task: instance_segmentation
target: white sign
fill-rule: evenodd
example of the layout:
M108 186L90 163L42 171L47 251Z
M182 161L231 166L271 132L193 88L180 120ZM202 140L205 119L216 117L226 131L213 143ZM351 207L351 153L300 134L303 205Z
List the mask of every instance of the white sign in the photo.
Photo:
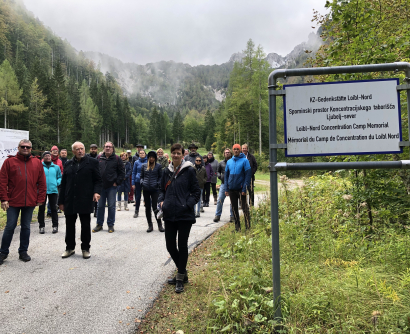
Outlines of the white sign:
M0 128L0 169L5 159L10 155L15 155L18 151L18 145L21 139L29 139L29 131L16 130L12 129L8 129Z
M399 94L395 87L399 84L399 79L382 79L376 80L314 84L290 85L283 86L286 92L285 99L285 141L287 145L286 156L333 155L341 155L385 153L402 153L399 143L402 139L401 132L401 123Z

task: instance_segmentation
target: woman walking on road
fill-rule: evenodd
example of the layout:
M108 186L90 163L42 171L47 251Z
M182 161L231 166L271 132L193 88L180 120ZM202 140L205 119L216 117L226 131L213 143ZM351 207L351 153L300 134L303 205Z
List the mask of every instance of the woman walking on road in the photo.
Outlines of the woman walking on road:
M158 229L160 232L164 232L161 220L156 218L157 207L159 191L159 186L162 174L162 168L161 164L157 163L157 155L155 151L150 151L148 154L148 162L142 165L141 172L141 184L143 189L143 193L145 205L146 216L148 224L148 228L147 231L148 233L153 231L153 227L151 213L151 205L154 212L155 217L157 221Z
M207 180L207 175L206 170L204 166L202 166L202 161L200 157L197 157L195 161L196 174L199 186L201 190L201 195L199 200L197 204L196 205L196 213L195 218L201 217L200 216L201 202L204 186Z
M198 183L195 170L190 162L183 160L184 149L181 144L177 143L172 145L171 150L172 163L164 171L161 179L159 199L163 213L163 219L165 223L165 236L167 249L178 269L176 276L172 279L168 279L168 283L176 285L175 292L180 294L184 289L184 283L188 283L188 278L186 268L188 257L188 240L191 228L195 221L195 217L194 206L200 199L201 192ZM176 240L178 234L178 247Z
M139 153L139 158L135 161L132 174L132 187L134 191L135 205L135 212L133 218L137 218L139 214L140 203L141 199L141 195L142 187L140 182L141 170L142 165L147 162L146 154L144 150L140 150Z
M131 168L131 163L129 162L128 155L125 151L120 154L120 158L122 159L124 165L125 173L124 179L122 183L117 187L117 202L118 204L117 211L121 211L121 194L124 193L124 209L129 212L128 205L128 194L130 191L130 184L129 179L132 171Z
M208 157L204 155L202 158L204 162L207 176L207 178L206 182L204 186L204 201L203 206L205 207L209 207L210 190L212 177L213 177L213 170L211 165L208 160Z

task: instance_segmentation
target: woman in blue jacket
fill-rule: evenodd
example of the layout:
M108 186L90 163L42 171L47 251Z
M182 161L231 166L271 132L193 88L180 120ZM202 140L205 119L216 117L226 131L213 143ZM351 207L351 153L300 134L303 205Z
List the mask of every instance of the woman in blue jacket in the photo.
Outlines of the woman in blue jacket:
M42 162L46 178L47 190L47 196L50 204L52 220L52 233L58 233L58 215L57 211L58 191L58 187L60 186L62 177L60 167L52 163L51 158L51 154L48 150L43 153L43 162ZM45 233L45 209L46 203L44 202L39 208L38 214L39 230L40 235Z
M118 204L117 211L121 211L121 194L124 193L124 209L129 212L128 205L128 194L130 190L130 185L129 178L131 174L131 165L128 159L128 156L126 152L121 152L120 157L124 165L125 173L125 175L122 183L118 186L117 187L117 202Z
M154 151L150 151L148 154L148 162L142 165L141 172L141 184L143 189L143 193L145 205L146 216L148 224L148 228L147 231L148 233L153 231L153 227L151 215L151 205L154 212L156 218L158 200L159 190L159 185L161 180L162 172L162 165L157 162L157 153ZM165 231L162 225L161 219L157 219L158 229L161 233Z
M141 171L142 165L146 163L147 161L146 153L144 150L140 150L142 151L139 151L139 156L138 160L135 161L132 174L132 186L134 190L135 202L135 212L133 217L136 218L138 217L140 204L142 187L140 181Z

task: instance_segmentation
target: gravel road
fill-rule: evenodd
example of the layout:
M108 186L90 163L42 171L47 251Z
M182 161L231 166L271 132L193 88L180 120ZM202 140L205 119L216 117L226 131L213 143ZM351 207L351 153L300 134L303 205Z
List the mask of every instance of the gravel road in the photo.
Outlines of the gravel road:
M26 263L18 260L18 250L20 227L16 228L9 256L0 268L0 333L54 333L134 333L138 321L147 312L169 276L173 274L175 267L166 250L164 233L160 233L154 223L154 233L146 233L147 226L145 215L136 219L132 218L134 208L131 203L130 211L116 212L115 233L109 234L105 223L103 231L92 233L91 250L91 259L82 259L79 235L80 227L77 221L77 241L76 254L66 259L62 259L61 255L65 249L65 220L63 215L59 219L59 233L51 234L51 221L46 222L46 234L40 236L37 223L32 224L29 253L33 260ZM229 221L229 199L225 201L221 222L213 223L216 206L210 205L193 226L189 240L190 250L221 226ZM92 218L91 227L95 226L96 218ZM144 212L143 203L139 212Z

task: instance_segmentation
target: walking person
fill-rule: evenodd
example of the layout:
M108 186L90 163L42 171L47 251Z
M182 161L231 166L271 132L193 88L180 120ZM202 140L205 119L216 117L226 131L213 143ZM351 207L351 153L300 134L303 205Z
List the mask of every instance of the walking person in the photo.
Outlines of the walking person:
M123 181L117 188L117 211L121 211L121 195L123 192L124 196L124 209L125 211L129 211L128 206L128 194L131 188L129 180L132 171L131 168L131 164L128 159L127 153L123 151L120 155L120 157L123 163L124 167L125 173Z
M109 234L114 232L115 216L116 211L115 210L117 187L121 185L124 179L125 171L123 162L115 153L114 143L107 141L104 146L104 151L97 159L99 163L100 174L103 182L103 186L98 203L97 216L97 223L92 232L94 233L103 229L103 226L105 214L105 209L106 201L108 204L108 215L107 220L108 230Z
M207 175L206 170L204 166L202 166L202 162L201 158L197 157L195 161L195 164L196 174L201 193L198 203L196 205L196 213L195 218L199 218L200 217L201 207L201 199L202 201L204 187L207 180Z
M207 178L206 182L204 186L204 194L203 207L209 207L210 191L211 186L211 182L213 175L213 170L211 165L208 160L208 157L204 155L202 159L205 165L206 166L204 166L206 170Z
M242 147L238 144L234 144L233 149L234 155L232 159L228 160L225 169L225 195L230 197L234 215L236 232L241 230L238 206L238 201L240 201L244 215L246 229L250 229L250 224L249 207L246 201L246 192L249 186L252 172L250 165L244 154L240 152Z
M146 154L144 150L140 150L139 153L139 157L137 161L135 161L132 174L132 187L134 191L135 205L135 206L134 218L138 218L139 212L141 197L142 187L140 181L141 173L141 169L143 164L147 163L147 159Z
M7 212L7 221L2 238L0 252L0 266L8 256L9 249L17 223L21 211L20 223L21 227L20 234L19 259L25 262L30 261L31 257L27 253L29 245L30 231L30 225L35 206L43 205L45 201L47 188L43 165L38 158L31 156L32 145L31 141L24 139L19 142L17 154L6 159L3 164L0 171L0 194L1 208Z
M195 161L198 156L202 159L202 156L197 153L198 147L196 144L192 143L188 147L190 151L190 153L184 157L185 162L186 161L189 161L193 164L191 165L195 165ZM204 165L204 162L202 162L202 165Z
M62 258L67 258L75 253L76 241L76 222L78 216L81 224L81 247L83 259L87 259L91 257L90 251L91 233L91 213L93 212L94 202L98 202L102 189L102 180L100 175L99 162L86 154L84 145L80 142L75 142L72 146L73 158L67 161L62 179L60 195L58 200L59 208L64 211L66 222L66 233L65 237L66 249L62 254Z
M162 169L167 168L169 166L169 162L167 157L164 154L164 152L162 148L160 148L156 151L157 155L157 162L162 165Z
M148 154L148 161L142 165L141 170L141 175L140 180L143 191L144 200L145 204L145 211L148 224L148 228L147 231L148 233L153 231L153 227L151 213L151 205L157 222L159 232L164 232L161 220L156 218L159 192L159 185L161 180L162 172L162 168L161 164L157 163L157 153L154 151L150 151Z
M231 149L227 148L224 152L224 157L225 159L219 162L217 171L217 175L220 180L221 180L221 184L219 190L219 194L217 206L215 215L214 222L218 222L220 219L222 213L223 205L224 201L226 197L225 192L226 188L225 183L225 170L227 162L231 159L232 155ZM230 204L230 222L234 222L234 220L232 208L232 204Z
M177 274L173 279L169 279L167 283L176 285L175 292L180 294L184 289L184 283L188 283L188 277L186 269L188 258L188 240L191 228L195 221L194 205L200 200L200 190L197 179L195 170L190 162L183 160L184 147L180 144L176 143L171 146L172 163L163 172L160 187L159 201L163 212L163 218L165 225L165 236L167 249L177 268ZM178 235L178 245L176 241Z
M48 199L50 206L52 221L52 233L58 233L58 215L57 211L58 193L58 187L60 186L62 177L60 167L51 162L51 152L45 151L43 154L43 160L42 164L44 169L44 173L46 178L47 191L46 191ZM46 208L45 201L39 208L38 214L39 230L40 235L45 233L45 206Z
M250 206L254 206L254 188L255 174L257 171L258 166L255 157L250 153L249 152L249 148L247 144L246 143L242 145L242 152L246 157L248 160L251 167L252 172L251 177L251 183L249 187L249 204Z
M213 152L209 151L207 157L208 157L208 161L211 166L213 171L213 175L211 179L211 187L214 199L214 205L217 205L217 190L216 188L217 178L218 160L215 159L214 156Z

